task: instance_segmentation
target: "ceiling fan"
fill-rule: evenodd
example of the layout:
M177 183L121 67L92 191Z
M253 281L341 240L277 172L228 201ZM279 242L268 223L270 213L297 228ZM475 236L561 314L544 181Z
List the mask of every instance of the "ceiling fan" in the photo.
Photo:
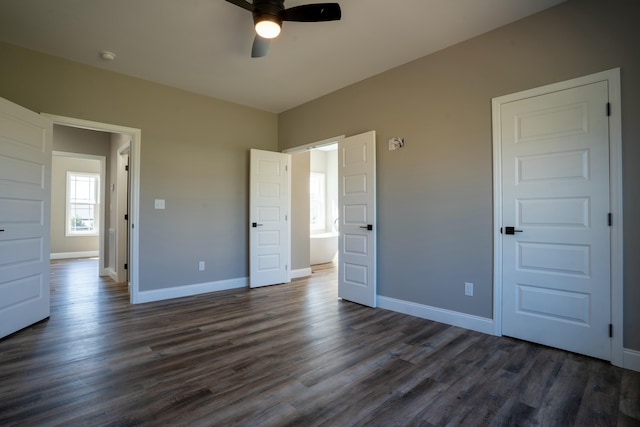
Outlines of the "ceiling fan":
M256 34L253 44L251 55L253 58L264 57L267 53L271 39L277 37L280 33L283 21L314 22L332 21L341 19L341 10L338 3L325 3L309 4L297 6L286 9L284 7L284 0L254 0L250 2L246 0L225 0L228 2L252 12L255 26Z

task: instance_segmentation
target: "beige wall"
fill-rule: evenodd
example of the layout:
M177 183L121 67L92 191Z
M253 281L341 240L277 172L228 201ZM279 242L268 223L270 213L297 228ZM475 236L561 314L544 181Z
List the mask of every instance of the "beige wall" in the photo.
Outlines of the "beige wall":
M640 28L637 23L640 7L633 1L570 0L556 7L355 84L279 115L279 148L284 149L324 139L337 134L353 135L370 130L377 130L378 212L378 283L380 295L488 318L492 318L493 255L492 239L497 225L493 224L491 105L492 98L617 67L622 69L624 228L624 346L640 351L640 313L635 307L640 299L640 264L637 260L640 249L640 201L636 188L640 178L640 123L636 118L640 113ZM387 140L395 136L406 138L406 148L394 151L387 151ZM464 296L464 281L475 283L475 297Z
M139 268L140 291L248 277L248 169L250 148L273 150L277 149L277 116L273 114L102 70L5 44L0 45L0 96L34 111L141 129L140 202L140 251ZM166 210L155 210L152 203L158 197L166 200ZM206 261L205 272L198 271L198 261Z
M292 155L292 220L291 228L292 238L291 244L292 258L291 262L292 266L292 270L305 269L310 267L310 254L309 221L310 211L309 188L310 160L310 153L309 151Z
M95 173L100 174L100 161L98 160L54 155L52 159L51 196L51 254L72 253L94 251L98 251L99 245L99 240L98 236L66 236L66 182L67 172L78 172Z

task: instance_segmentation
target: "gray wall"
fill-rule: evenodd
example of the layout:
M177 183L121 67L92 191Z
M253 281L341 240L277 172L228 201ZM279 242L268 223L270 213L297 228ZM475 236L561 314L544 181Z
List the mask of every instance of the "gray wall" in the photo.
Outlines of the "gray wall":
M34 111L138 128L142 131L140 181L140 241L139 278L141 291L198 283L248 277L248 186L249 148L277 150L277 115L102 70L6 44L0 44L0 96ZM153 210L154 198L166 199L166 210ZM206 271L198 272L199 260L206 261Z
M62 152L86 154L98 156L103 156L108 159L110 154L110 141L111 135L110 133L58 125L54 125L53 132L53 150Z
M637 184L640 180L640 121L636 120L640 112L640 27L637 23L640 7L635 1L570 0L561 5L355 84L279 115L279 148L284 149L324 139L337 134L352 135L374 129L378 137L378 294L488 318L492 317L493 250L491 98L613 68L620 67L622 76L624 207L625 232L624 241L624 346L640 351L640 312L635 307L640 300L640 222L640 199L637 195ZM407 146L401 150L387 151L387 140L394 136L405 137ZM475 297L464 296L464 281L475 282Z
M51 182L51 254L75 252L97 251L99 247L99 236L66 236L66 180L68 171L75 172L100 173L100 162L97 160L54 155L52 159Z
M310 268L310 254L309 221L310 211L309 188L310 160L310 151L291 155L292 161L292 219L291 232L292 270Z

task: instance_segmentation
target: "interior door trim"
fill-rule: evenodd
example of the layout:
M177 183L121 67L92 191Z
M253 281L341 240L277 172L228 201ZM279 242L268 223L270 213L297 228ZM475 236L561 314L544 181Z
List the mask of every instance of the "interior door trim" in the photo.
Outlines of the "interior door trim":
M494 283L493 316L494 335L502 336L502 249L500 227L503 223L502 214L502 178L501 161L502 157L500 132L501 126L501 117L500 113L502 104L530 97L542 95L575 87L603 81L608 83L610 110L609 124L610 198L610 208L612 212L611 243L611 322L614 331L611 343L611 364L625 368L623 334L623 254L622 163L621 146L622 142L620 80L620 69L616 68L586 76L499 97L492 98L492 124L494 201L493 210L494 261L493 272Z
M130 303L135 304L144 302L140 296L139 277L139 239L140 217L140 193L141 131L140 129L74 118L44 113L40 114L50 119L54 125L60 125L81 128L91 130L129 135L131 137L130 148L130 192L131 204L130 208L131 220L129 224L131 234L130 235L129 250L130 264L129 268L130 274L129 291L130 289Z

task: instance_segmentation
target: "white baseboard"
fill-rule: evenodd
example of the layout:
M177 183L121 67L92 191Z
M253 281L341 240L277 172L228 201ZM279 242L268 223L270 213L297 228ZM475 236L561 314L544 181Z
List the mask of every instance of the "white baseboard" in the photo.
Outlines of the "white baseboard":
M293 270L291 270L291 279L294 279L302 277L307 277L312 275L312 271L310 267L306 268Z
M135 300L136 304L163 300L183 297L218 291L248 287L248 278L242 278L232 279L213 282L201 283L147 291L139 291Z
M438 322L460 327L476 331L487 334L493 335L493 320L491 319L448 310L411 302L382 296L378 296L378 307Z
M112 280L116 282L118 281L117 274L114 270L110 268L106 268L105 270L104 268L105 275L112 279Z
M96 251L86 251L74 252L50 253L50 259L66 259L77 258L98 257L100 252Z
M640 372L640 351L633 350L629 349L624 349L623 352L624 353L623 360L623 368L635 371Z

